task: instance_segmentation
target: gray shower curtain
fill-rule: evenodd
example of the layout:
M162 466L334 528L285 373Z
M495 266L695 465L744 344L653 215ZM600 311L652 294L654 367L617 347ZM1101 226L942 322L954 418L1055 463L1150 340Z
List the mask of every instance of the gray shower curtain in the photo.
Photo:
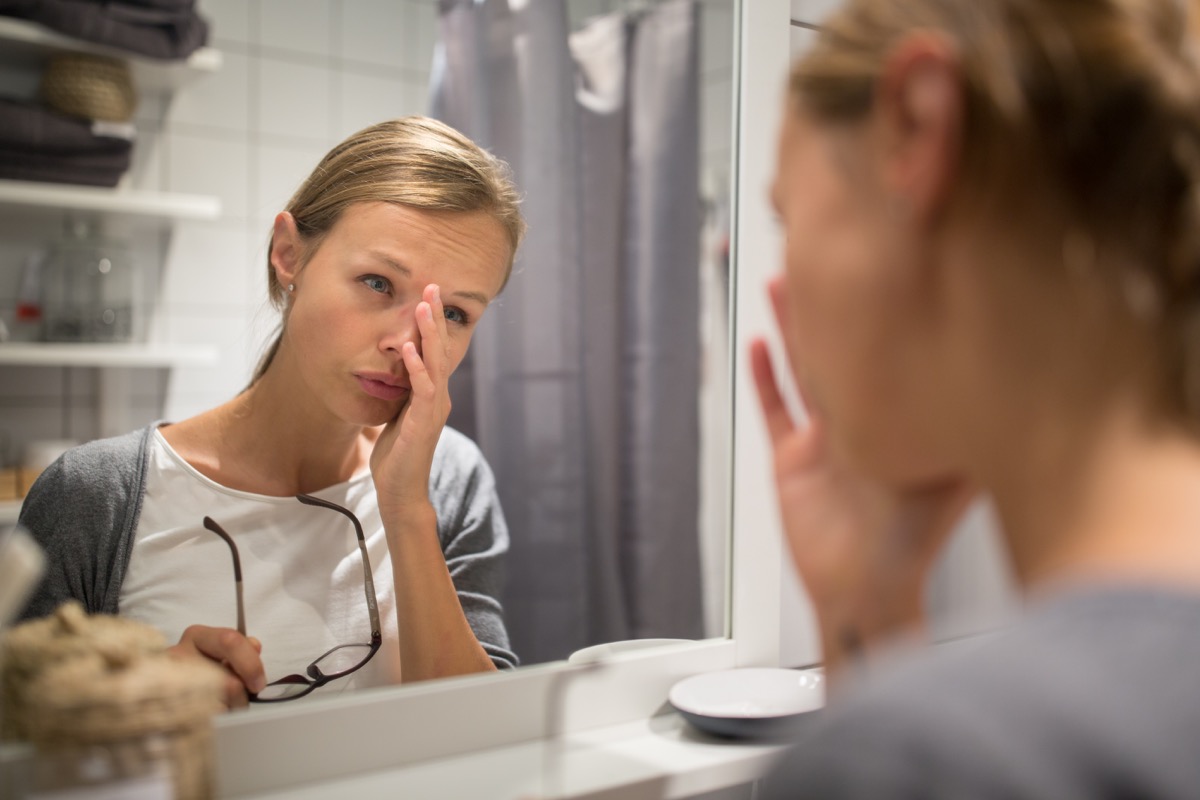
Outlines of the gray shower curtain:
M703 635L698 520L700 339L699 332L699 263L700 259L698 13L694 0L668 0L643 13L602 16L571 35L563 0L441 0L441 46L434 74L433 113L511 163L530 228L509 286L485 316L451 388L454 405L451 424L475 438L494 468L513 541L503 599L514 645L525 664L556 659L593 643L648 637L696 638Z

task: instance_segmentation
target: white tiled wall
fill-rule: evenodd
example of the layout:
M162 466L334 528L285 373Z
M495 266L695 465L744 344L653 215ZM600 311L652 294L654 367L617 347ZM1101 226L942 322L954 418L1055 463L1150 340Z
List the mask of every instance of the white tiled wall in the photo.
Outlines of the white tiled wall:
M129 181L137 188L215 195L222 201L223 217L215 222L181 222L164 229L141 229L130 239L154 299L147 334L157 342L216 344L221 355L217 366L131 371L133 406L127 413L132 426L158 418L181 419L228 399L244 385L275 320L265 301L265 249L272 217L325 152L348 134L383 118L426 111L430 65L437 33L436 0L199 0L199 11L211 22L210 44L223 53L222 68L169 96L142 97L136 119L140 131ZM95 407L99 378L91 368L0 367L0 466L16 459L25 440L67 437L84 440L97 436ZM703 148L707 186L725 186L729 175L732 86L732 0L703 0L704 45ZM0 310L11 313L22 261L55 237L62 222L44 215L7 211L0 218ZM569 0L573 20L630 6L623 0ZM24 84L7 80L2 88Z

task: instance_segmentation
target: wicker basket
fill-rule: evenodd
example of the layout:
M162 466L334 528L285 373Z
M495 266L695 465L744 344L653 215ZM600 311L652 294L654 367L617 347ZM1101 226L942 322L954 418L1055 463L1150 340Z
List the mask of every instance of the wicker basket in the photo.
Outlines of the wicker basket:
M165 650L166 640L157 630L128 619L101 615L89 617L77 602L63 603L54 615L30 621L15 627L5 635L0 663L0 682L4 713L0 739L25 739L29 735L24 723L30 684L51 667L96 652L98 645L110 650L146 654L159 653Z
M223 673L206 662L150 656L115 664L105 657L92 654L53 667L30 685L27 708L37 711L25 720L40 760L51 767L54 777L71 785L70 764L94 764L100 757L107 765L109 780L127 781L156 776L172 785L175 800L204 800L214 795L214 763L211 719L221 708Z
M78 605L70 602L51 617L17 626L5 639L4 678L7 719L13 721L17 732L36 746L35 781L46 791L78 787L102 774L98 782L128 782L155 777L173 785L173 797L200 800L213 796L212 716L220 710L225 673L206 661L173 659L166 655L162 636L155 630L131 620L105 616L86 616Z
M41 99L47 106L63 113L88 119L115 122L127 122L132 119L136 109L137 97L128 65L117 59L87 54L65 53L51 57L43 73L40 88Z

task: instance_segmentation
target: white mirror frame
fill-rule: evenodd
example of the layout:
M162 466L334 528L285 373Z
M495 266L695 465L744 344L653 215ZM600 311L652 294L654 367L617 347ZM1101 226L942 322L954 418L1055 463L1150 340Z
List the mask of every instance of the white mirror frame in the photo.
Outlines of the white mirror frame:
M683 677L701 672L738 667L779 665L781 577L786 566L778 522L768 443L743 355L752 336L773 335L774 328L764 288L768 276L778 270L783 248L768 201L789 53L790 0L739 0L735 17L735 187L732 243L735 267L731 297L734 325L732 521L729 626L731 636L616 656L599 666L572 667L562 662L526 667L505 675L471 676L394 689L378 689L222 716L215 727L219 796L263 793L539 739L553 734L619 724L653 716L664 707L669 687Z

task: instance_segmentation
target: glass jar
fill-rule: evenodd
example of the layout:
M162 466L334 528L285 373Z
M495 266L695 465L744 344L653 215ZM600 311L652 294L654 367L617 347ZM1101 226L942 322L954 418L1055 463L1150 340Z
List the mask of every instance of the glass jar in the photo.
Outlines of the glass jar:
M164 737L151 735L101 743L69 743L53 747L42 746L35 750L32 767L32 797L56 797L135 798L139 800L177 800L172 778L170 753ZM208 790L198 796L210 796Z
M64 236L50 247L43 268L42 339L53 342L128 342L138 338L139 326L136 311L140 306L141 285L129 246L125 242L100 235L92 223L79 219L69 221Z

